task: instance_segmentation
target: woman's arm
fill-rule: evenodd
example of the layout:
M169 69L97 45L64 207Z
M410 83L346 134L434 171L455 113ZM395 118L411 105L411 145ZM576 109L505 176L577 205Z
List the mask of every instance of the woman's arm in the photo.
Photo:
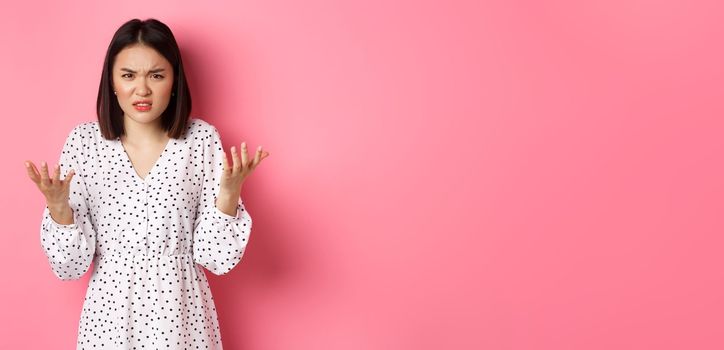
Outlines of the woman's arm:
M88 203L89 196L84 177L85 173L80 166L85 160L82 133L83 126L79 125L74 128L68 136L63 147L59 162L61 178L66 178L71 168L76 173L70 178L69 197L66 203L60 205L51 203L46 204L42 217L40 231L41 246L46 255L54 274L61 280L70 280L79 279L88 269L95 253L96 231Z
M203 153L203 162L202 191L194 225L193 238L193 258L195 262L203 266L214 274L222 275L227 273L238 264L242 257L249 239L252 225L251 217L246 209L240 196L232 197L220 196L220 183L223 166L224 151L218 130L212 126L208 137L204 140Z

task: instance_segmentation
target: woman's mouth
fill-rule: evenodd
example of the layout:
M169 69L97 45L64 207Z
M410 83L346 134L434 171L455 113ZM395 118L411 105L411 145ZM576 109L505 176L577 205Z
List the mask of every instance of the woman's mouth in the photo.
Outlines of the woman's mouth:
M134 108L139 111L149 111L151 108L151 104L147 103L137 103L139 104L134 104Z

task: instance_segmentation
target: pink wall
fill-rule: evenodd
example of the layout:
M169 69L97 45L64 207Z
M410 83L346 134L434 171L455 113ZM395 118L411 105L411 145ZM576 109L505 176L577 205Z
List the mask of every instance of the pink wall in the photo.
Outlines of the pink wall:
M219 126L226 146L246 140L252 149L261 144L272 154L245 185L243 195L254 220L254 231L244 260L228 276L210 276L226 349L722 349L724 189L724 121L724 25L721 1L608 1L265 1L237 3L163 1L3 3L0 22L2 82L0 89L5 126L0 131L4 169L2 210L5 226L0 252L4 282L0 292L0 349L73 349L88 274L81 281L63 282L53 276L40 247L38 233L44 198L25 175L24 159L56 161L66 134L78 121L92 121L102 60L113 31L128 18L156 17L171 26L182 48L194 95L194 114Z

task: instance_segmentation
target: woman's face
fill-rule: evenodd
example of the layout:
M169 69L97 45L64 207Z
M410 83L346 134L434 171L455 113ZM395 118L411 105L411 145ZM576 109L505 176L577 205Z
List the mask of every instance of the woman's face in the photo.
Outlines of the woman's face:
M174 80L173 68L167 60L155 50L147 46L137 44L125 48L116 55L112 70L113 87L120 106L124 113L124 119L129 118L140 123L148 123L153 122L160 117L169 104ZM139 106L134 104L142 100L147 100L148 106Z

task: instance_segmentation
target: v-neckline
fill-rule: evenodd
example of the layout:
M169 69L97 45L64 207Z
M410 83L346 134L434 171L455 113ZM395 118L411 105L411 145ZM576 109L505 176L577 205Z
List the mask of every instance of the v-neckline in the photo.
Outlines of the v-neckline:
M154 171L159 165L163 158L163 156L170 148L170 147L175 141L174 137L170 137L162 151L144 178L139 175L128 154L119 136L116 140L117 140L118 144L123 152L126 162L127 162L134 177L137 180L147 184L149 179L151 178L154 173Z

